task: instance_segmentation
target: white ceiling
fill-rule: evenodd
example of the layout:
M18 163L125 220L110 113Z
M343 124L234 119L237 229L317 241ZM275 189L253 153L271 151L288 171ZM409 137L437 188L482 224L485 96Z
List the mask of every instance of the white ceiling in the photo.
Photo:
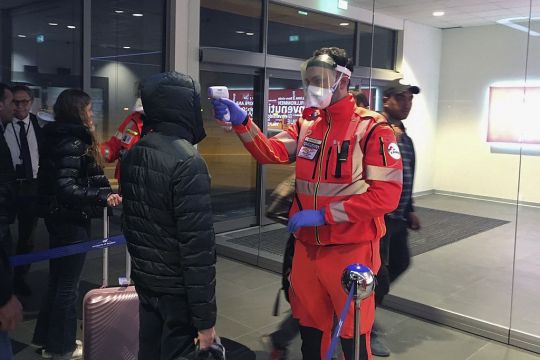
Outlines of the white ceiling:
M540 16L540 0L426 0L375 0L375 12L440 28L463 27L493 24L498 20L517 17ZM373 0L349 0L349 5L356 6L371 10L373 6ZM441 17L435 17L431 14L435 11L444 11L445 15Z

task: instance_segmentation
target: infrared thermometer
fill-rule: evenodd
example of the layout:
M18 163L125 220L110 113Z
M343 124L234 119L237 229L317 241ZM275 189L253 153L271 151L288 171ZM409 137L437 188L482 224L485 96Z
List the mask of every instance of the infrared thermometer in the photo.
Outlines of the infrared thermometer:
M225 86L212 86L208 88L208 96L211 98L215 99L219 99L224 98L229 99L229 95L228 88ZM228 108L227 111L223 117L223 119L219 119L226 122L230 122L230 114Z

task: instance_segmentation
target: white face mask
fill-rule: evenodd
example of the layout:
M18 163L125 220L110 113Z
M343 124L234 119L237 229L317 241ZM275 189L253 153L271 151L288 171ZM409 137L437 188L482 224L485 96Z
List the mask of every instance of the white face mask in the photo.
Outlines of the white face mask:
M332 98L333 93L332 89L328 88L324 88L318 87L311 85L309 85L305 94L304 95L304 102L306 108L312 107L314 108L323 109L329 106Z
M308 85L304 98L305 107L307 108L311 107L321 109L325 109L330 105L332 98L333 94L337 88L342 78L343 74L340 74L338 79L331 88L323 88L311 85Z

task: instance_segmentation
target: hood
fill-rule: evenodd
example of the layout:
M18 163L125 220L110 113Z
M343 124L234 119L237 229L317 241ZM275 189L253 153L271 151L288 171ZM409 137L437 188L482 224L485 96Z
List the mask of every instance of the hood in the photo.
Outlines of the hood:
M143 81L141 95L145 114L144 127L151 131L159 132L168 135L174 135L187 140L193 144L200 142L206 135L204 130L200 102L200 88L199 84L187 75L176 72L167 72L152 76Z

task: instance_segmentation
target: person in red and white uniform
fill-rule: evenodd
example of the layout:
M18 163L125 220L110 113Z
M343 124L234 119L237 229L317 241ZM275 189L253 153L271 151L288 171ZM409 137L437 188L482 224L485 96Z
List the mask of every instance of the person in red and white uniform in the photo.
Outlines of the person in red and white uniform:
M144 111L140 97L138 98L133 109L133 112L124 119L118 128L116 134L106 141L100 144L100 150L104 160L109 163L116 161L121 159L124 153L140 140L143 126ZM115 171L115 178L118 180L120 176L120 164L118 161Z
M286 130L269 139L264 135L244 109L229 99L212 100L216 119L223 120L228 111L233 128L248 151L262 164L288 164L296 161L296 190L299 201L294 201L290 212L288 228L297 237L291 275L290 300L294 317L300 321L303 359L311 360L324 357L330 343L334 315L339 314L347 299L340 280L343 269L353 263L361 263L371 268L376 274L380 266L379 240L385 233L384 215L397 208L402 188L402 161L394 132L382 115L356 106L354 97L347 92L353 65L343 49L333 47L316 50L313 57L304 62L301 69L306 107L316 109L306 118L301 118ZM361 359L371 359L370 332L374 318L375 301L373 295L363 301L361 309ZM353 304L340 334L346 360L352 359L354 351L353 332Z

